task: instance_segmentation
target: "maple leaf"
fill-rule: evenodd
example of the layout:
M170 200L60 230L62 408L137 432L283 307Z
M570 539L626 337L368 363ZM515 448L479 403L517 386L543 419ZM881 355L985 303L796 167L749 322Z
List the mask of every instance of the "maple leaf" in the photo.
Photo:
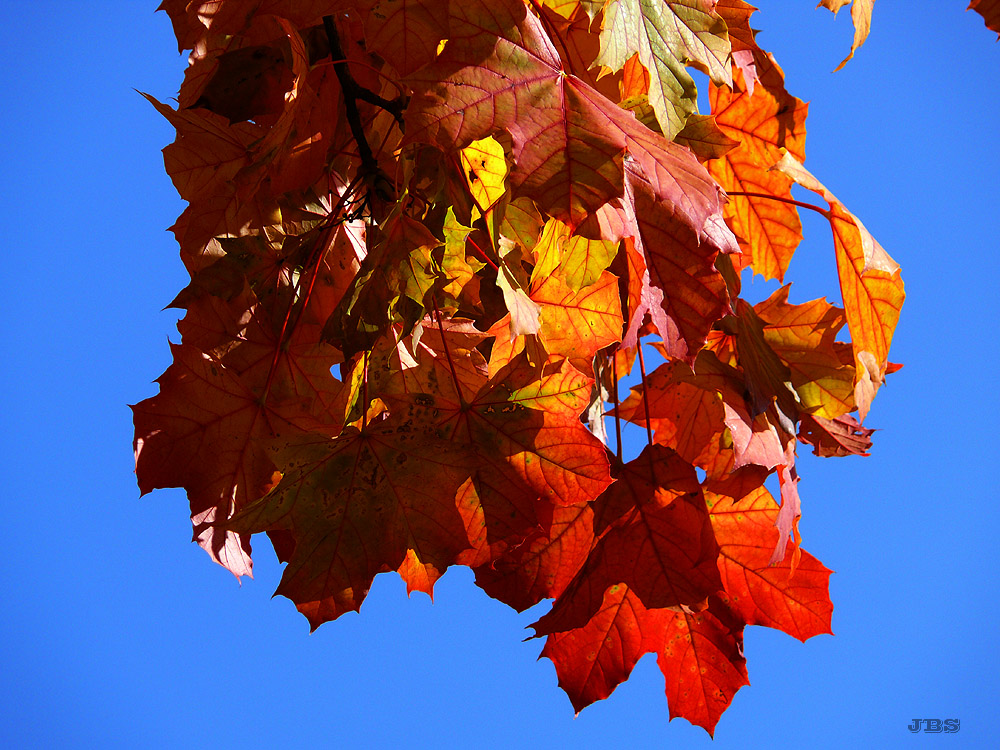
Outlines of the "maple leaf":
M751 29L749 22L751 15L758 9L743 0L717 0L715 10L725 22L731 46L734 53L745 51L754 51L759 49L756 43L755 36L756 32Z
M683 130L675 136L675 142L685 145L701 160L707 160L721 157L739 145L739 141L729 138L718 126L715 117L708 115L701 115L695 114L690 116Z
M318 436L284 443L275 450L283 471L282 479L272 492L231 519L226 528L248 534L275 529L288 530L294 539L294 549L276 593L287 596L308 619L313 629L347 611L359 609L376 573L401 567L411 552L433 582L467 546L466 527L454 498L472 468L471 455L435 436L417 415L389 420L357 433L349 431L334 439Z
M706 492L714 532L720 547L719 566L729 606L747 624L762 625L779 629L803 641L817 634L829 633L832 608L828 593L830 571L804 550L776 564L771 562L772 550L778 541L786 541L774 526L780 509L764 487L759 487L739 500Z
M694 613L677 613L668 622L664 648L658 653L658 665L666 680L666 693L671 719L679 716L704 729L713 737L716 724L738 690L749 683L743 651L743 624L731 611L724 600L713 596L708 609Z
M853 359L848 345L837 342L835 337L846 321L843 310L830 305L823 298L799 305L790 305L787 301L790 285L781 287L766 300L754 306L755 311L765 323L762 332L763 337L780 359L786 364L802 410L825 419L836 419L854 408L853 390L854 376Z
M172 345L174 362L158 380L161 393L134 406L136 473L142 493L165 487L183 487L188 491L196 541L218 562L236 575L250 575L251 568L249 539L229 531L219 533L215 525L263 495L270 488L276 468L267 449L271 438L300 431L272 406L262 405L256 394L244 385L236 374L191 345Z
M502 145L494 139L489 137L474 142L461 151L462 167L474 199L481 210L489 210L505 193L505 180L508 170Z
M658 195L700 232L707 218L719 210L719 191L689 153L650 131L581 80L563 72L557 52L549 42L539 21L518 0L472 1L452 6L451 36L438 60L407 79L415 92L406 113L408 141L427 141L447 150L466 147L474 141L505 129L512 135L514 168L509 177L519 193L532 198L542 210L574 226L610 199L623 194L623 157L626 150L640 165ZM517 111L531 110L531 118L516 118Z
M285 94L292 86L292 72L280 50L266 45L258 45L228 51L218 56L214 72L203 88L196 104L228 118L231 123L249 120L268 114L280 113L283 108Z
M357 4L364 17L366 39L371 51L384 57L402 75L407 75L433 60L436 55L438 44L448 36L448 3L436 0L362 0Z
M736 309L736 315L723 319L720 324L724 331L731 326L735 336L736 358L745 379L750 410L754 416L768 410L773 404L783 424L794 424L798 419L798 398L791 386L791 372L787 365L781 360L764 336L764 323L757 315L755 311L745 300L738 299Z
M174 143L164 149L164 163L180 196L190 204L173 228L183 253L194 256L215 236L237 236L251 223L263 224L261 208L254 202L244 203L237 196L239 185L237 179L250 162L248 147L262 136L260 128L252 123L238 123L231 125L226 117L203 110L175 111L146 94L148 100L177 128L178 136Z
M694 379L690 368L679 362L668 362L650 373L641 389L636 389L621 405L618 412L620 417L645 427L649 416L649 425L654 431L656 441L677 451L685 460L715 475L731 469L733 458L725 444L725 412L720 394L714 389L708 388Z
M533 625L538 635L566 631L583 626L597 611L608 588L617 584L626 584L648 608L682 607L695 608L702 606L708 596L721 588L716 561L718 550L712 531L704 499L693 468L665 447L653 445L624 467L615 484L597 501L598 511L597 534L607 529L570 586L555 602L552 610Z
M767 168L781 157L781 149L786 149L804 161L805 122L808 106L785 91L782 72L774 62L761 54L756 54L754 67L763 84L743 92L712 85L709 90L711 109L720 130L740 145L706 164L711 175L731 194L723 212L740 242L747 264L767 278L782 280L801 237L801 225L794 205L790 204L792 179L783 174Z
M510 312L510 331L511 339L526 334L535 334L539 331L541 306L530 298L525 288L528 285L520 266L520 254L511 247L504 248L504 243L501 243L501 265L498 270L496 284L502 291L506 307Z
M998 33L998 39L1000 39L1000 2L997 0L972 0L966 10L974 10L983 16L987 28Z
M887 372L889 348L905 295L899 266L872 236L856 216L847 210L839 200L791 155L786 153L774 168L788 174L800 185L821 195L830 205L829 219L833 233L839 279L855 358L855 401L862 419L867 415L872 400Z
M643 285L654 287L645 292L642 305L634 313L626 337L626 345L634 345L634 336L642 319L642 311L649 310L661 336L669 356L692 361L703 344L712 325L729 307L728 291L724 279L714 265L719 252L736 252L734 239L727 229L719 236L702 231L692 232L689 226L672 214L668 207L656 199L650 185L630 171L625 216L631 230L636 248L643 254L647 274L643 278Z
M554 663L559 680L559 686L567 693L574 708L578 712L595 701L607 698L619 684L628 677L641 656L649 652L656 652L663 641L671 613L666 610L648 610L628 586L617 584L605 592L600 608L584 626L564 632L549 634L540 656L548 658Z
M820 0L819 5L830 10L836 15L840 8L852 1L851 16L855 30L851 49L847 56L838 66L834 72L841 70L853 56L856 51L866 40L870 32L872 12L875 0L837 0Z
M572 358L591 358L601 349L620 340L622 321L617 277L607 272L603 272L594 284L575 292L555 275L544 276L532 282L531 299L540 305L540 313L538 334L550 354Z
M543 4L534 6L534 10L548 32L548 37L558 54L564 70L573 75L613 102L618 99L620 75L612 73L602 65L596 64L600 48L599 31L603 18L595 21L584 6L555 8Z
M655 440L677 451L687 460L704 469L711 477L719 477L741 467L753 464L771 469L785 462L785 446L793 438L777 418L765 412L753 414L743 394L747 391L746 381L737 369L721 362L707 350L700 354L693 369L681 362L667 362L648 375L645 385L636 388L620 408L620 416L639 425L649 424L655 431Z
M649 99L665 136L672 138L683 129L689 116L697 110L695 83L684 67L689 64L697 66L719 83L733 83L728 62L731 49L725 23L710 5L697 0L670 0L666 2L651 0L611 0L605 8L605 21L601 36L601 54L596 62L618 71L633 54L650 72Z
M803 443L812 444L814 455L825 456L868 455L867 451L871 446L870 436L875 430L871 428L865 428L855 419L848 414L832 419L814 415L805 415L800 426L799 438Z
M617 254L619 242L600 239L592 239L578 234L572 235L568 226L551 218L544 226L542 235L534 247L536 263L532 276L541 279L554 274L575 293L597 282Z
M593 545L593 512L589 504L582 504L565 507L542 506L540 510L539 528L528 535L524 541L489 562L476 568L476 582L489 595L520 611L527 609L543 599L557 597L563 593L585 561Z
M658 665L666 680L666 693L671 719L681 716L712 734L721 715L741 687L749 684L742 647L742 624L719 598L713 597L707 609L693 613L646 608L628 586L616 585L608 589L597 613L582 628L549 634L541 655L553 660L561 686L567 693L575 709L579 711L596 700L605 698L628 676L640 657L647 652L658 653Z

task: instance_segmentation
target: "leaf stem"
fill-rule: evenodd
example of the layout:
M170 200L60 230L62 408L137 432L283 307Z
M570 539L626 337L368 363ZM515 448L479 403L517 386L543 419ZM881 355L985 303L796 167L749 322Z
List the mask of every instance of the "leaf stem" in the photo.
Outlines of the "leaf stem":
M363 399L362 406L362 432L366 431L367 427L368 395L368 377L369 351L366 349L363 354L363 365L362 392Z
M726 191L728 195L735 196L764 198L796 206L814 211L821 214L829 220L830 218L830 211L813 204L792 199L763 193L740 191Z
M494 271L499 272L499 266L490 259L483 249L479 247L477 243L469 237L467 237L468 243L477 251L479 255Z
M432 302L437 320L443 346L459 399L460 404L463 408L468 405L466 401L457 375L457 371L453 362L443 326L442 316L438 307L435 294L432 298Z
M622 461L622 437L619 411L620 407L618 388L617 357L617 353L612 353L612 367L613 385L612 392L614 407L614 415L616 438L616 455L619 465Z
M329 248L334 230L348 218L343 214L348 199L353 189L353 181L346 189L325 221L324 233L314 249L316 256L314 260L310 258L311 273L308 274L309 284L298 310L294 321L291 320L304 275L300 275L294 285L291 299L283 320L261 398L261 404L266 403L286 340L286 335L297 326L300 317L312 294L318 274L319 267Z
M651 426L651 420L648 399L648 389L646 381L647 376L645 366L641 340L637 342L637 350L640 367L640 371L643 388L643 402L648 443L650 447L653 445L653 436Z

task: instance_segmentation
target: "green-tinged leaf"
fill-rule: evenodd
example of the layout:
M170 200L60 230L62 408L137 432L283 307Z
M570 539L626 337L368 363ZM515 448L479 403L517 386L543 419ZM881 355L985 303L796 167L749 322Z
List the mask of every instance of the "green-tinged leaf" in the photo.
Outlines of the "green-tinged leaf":
M650 71L649 99L664 133L671 139L684 129L689 116L697 112L695 83L686 69L687 64L694 65L708 74L718 84L733 84L729 62L731 48L725 23L709 5L700 0L610 0L605 10L605 22L601 37L602 49L597 62L619 71L633 54L637 54L640 62Z

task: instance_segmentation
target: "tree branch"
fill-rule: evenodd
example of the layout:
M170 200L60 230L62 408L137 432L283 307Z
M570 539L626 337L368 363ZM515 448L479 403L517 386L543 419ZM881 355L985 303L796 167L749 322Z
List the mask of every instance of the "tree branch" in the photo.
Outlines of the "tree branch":
M361 117L357 104L359 100L378 106L392 114L402 129L403 122L402 115L404 103L402 98L392 101L385 99L357 83L350 70L347 58L343 49L333 17L328 15L323 18L324 25L330 48L334 69L341 87L345 104L346 117L353 136L358 146L361 163L361 171L368 179L377 196L387 202L394 199L391 183L379 167L363 128Z

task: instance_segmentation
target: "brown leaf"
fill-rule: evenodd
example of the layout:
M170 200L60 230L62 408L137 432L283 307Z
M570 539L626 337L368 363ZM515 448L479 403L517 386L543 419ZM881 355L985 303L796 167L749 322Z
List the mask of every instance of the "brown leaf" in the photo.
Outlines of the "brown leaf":
M246 534L279 529L290 531L295 547L276 593L289 597L314 628L360 606L376 574L392 569L410 573L409 587L421 589L438 577L470 543L455 497L475 464L469 452L435 437L434 429L412 412L361 431L348 431L334 440L316 435L284 442L276 451L284 475L275 490L231 519L226 528Z

